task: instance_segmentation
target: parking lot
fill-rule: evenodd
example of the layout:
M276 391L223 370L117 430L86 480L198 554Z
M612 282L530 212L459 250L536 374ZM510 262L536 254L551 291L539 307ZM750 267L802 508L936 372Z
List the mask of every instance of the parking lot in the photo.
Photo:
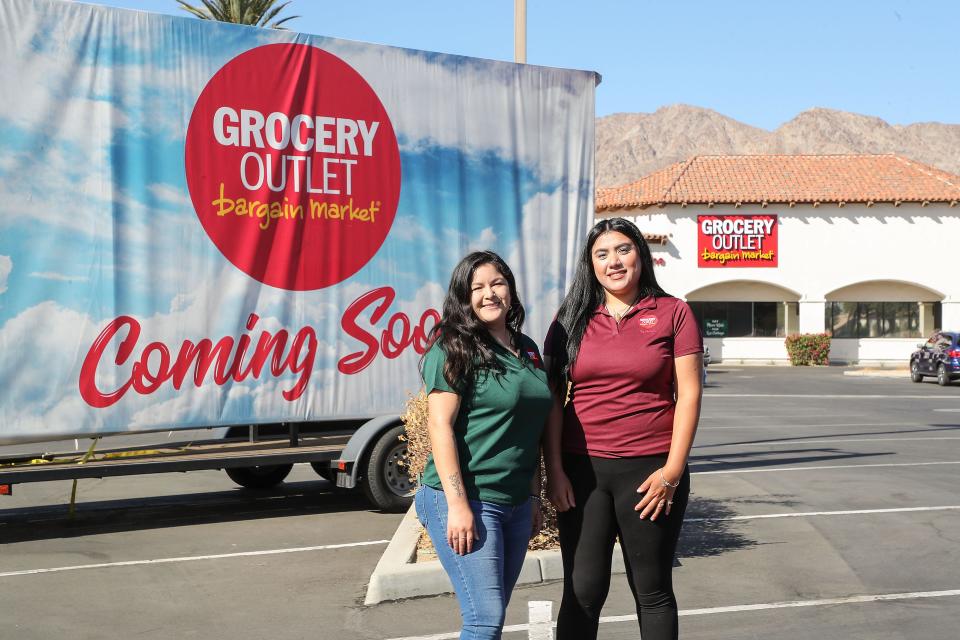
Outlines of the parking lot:
M933 381L915 385L906 378L844 377L842 368L800 368L711 366L700 429L692 456L693 492L674 573L684 638L749 638L942 639L955 638L960 602L960 385L940 389ZM362 606L365 583L402 516L370 512L361 495L337 492L306 468L297 468L282 491L259 493L237 489L221 472L201 472L80 482L78 514L72 523L65 518L69 482L16 486L14 497L0 497L0 617L5 638L340 638L437 640L457 637L458 615L451 595ZM616 575L600 629L601 639L637 638L635 613L625 578ZM527 638L527 602L547 600L559 605L560 583L518 588L508 616L507 638Z

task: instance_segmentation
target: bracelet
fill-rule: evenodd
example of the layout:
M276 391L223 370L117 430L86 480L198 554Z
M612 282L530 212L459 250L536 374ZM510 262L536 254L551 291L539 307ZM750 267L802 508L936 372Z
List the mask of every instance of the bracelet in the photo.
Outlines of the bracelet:
M539 502L542 502L542 500L540 496L539 495L531 494L529 496L530 498Z
M681 484L679 478L676 483L672 484L667 481L666 480L663 473L663 469L662 466L659 470L660 479L663 487L676 488Z

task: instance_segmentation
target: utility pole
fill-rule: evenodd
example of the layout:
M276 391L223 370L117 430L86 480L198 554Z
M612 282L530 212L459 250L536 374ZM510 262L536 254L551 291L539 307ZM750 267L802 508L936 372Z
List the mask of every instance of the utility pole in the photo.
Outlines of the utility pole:
M515 48L514 61L518 63L526 63L526 0L515 0Z

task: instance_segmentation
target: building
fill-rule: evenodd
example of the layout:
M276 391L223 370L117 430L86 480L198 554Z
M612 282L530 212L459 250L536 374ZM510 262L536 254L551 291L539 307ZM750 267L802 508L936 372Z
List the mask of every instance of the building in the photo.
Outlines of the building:
M738 362L786 362L785 334L828 332L831 336L831 362L906 362L918 343L938 329L960 329L960 206L960 177L895 155L755 155L751 156L696 156L623 186L597 190L596 218L621 216L633 220L649 239L660 284L669 292L690 302L715 359Z

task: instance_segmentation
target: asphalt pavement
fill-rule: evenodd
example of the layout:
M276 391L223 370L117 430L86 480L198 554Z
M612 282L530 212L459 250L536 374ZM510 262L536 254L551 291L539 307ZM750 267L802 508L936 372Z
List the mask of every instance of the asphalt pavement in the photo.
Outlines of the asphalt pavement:
M955 637L960 605L960 386L941 388L931 381L915 385L907 379L844 376L841 368L748 367L711 365L701 424L692 456L693 493L673 574L681 610L681 638L811 638L943 640ZM366 582L402 516L371 511L361 495L336 490L305 466L298 466L283 489L259 493L237 488L219 471L79 481L77 517L66 518L70 482L16 485L13 497L0 497L0 638L35 639L189 638L228 639L437 639L457 637L459 618L452 595L362 606ZM601 639L639 638L632 600L624 576L615 576L600 628ZM517 588L508 615L507 640L527 639L527 602L550 601L559 606L560 582Z

